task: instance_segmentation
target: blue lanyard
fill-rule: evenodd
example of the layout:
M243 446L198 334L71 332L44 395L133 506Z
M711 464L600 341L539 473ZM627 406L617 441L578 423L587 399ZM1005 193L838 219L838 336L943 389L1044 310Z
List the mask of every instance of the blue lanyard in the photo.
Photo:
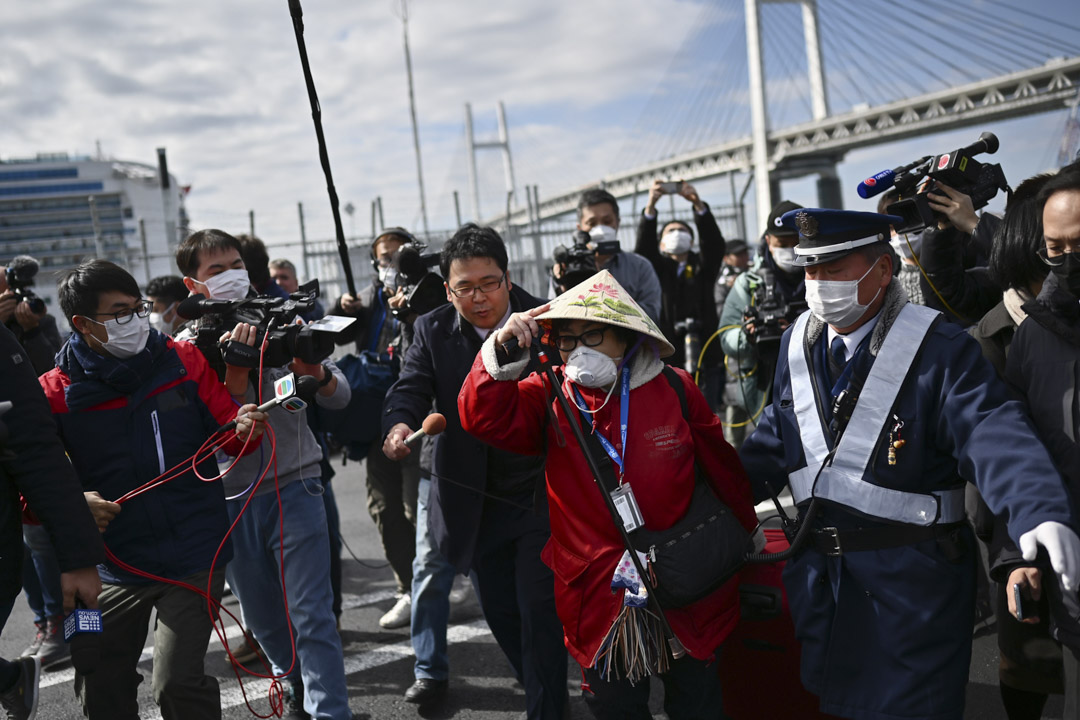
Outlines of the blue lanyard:
M575 401L584 423L593 425L595 435L611 459L620 469L620 482L624 470L623 459L607 439L600 433L595 431L595 420L585 412L587 406L577 387L574 387ZM621 375L620 429L623 452L627 450L626 440L627 436L630 383L630 370L627 364L623 369Z

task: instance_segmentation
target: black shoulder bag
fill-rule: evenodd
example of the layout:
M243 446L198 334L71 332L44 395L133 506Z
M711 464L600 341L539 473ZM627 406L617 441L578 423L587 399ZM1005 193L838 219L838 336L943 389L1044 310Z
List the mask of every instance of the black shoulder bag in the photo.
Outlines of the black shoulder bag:
M714 592L741 568L751 547L749 534L727 506L716 495L695 460L696 481L690 503L684 517L669 528L661 530L636 529L630 536L635 549L647 555L654 593L663 608L680 608L692 604ZM592 455L597 458L604 489L609 493L619 485L613 465L594 434L586 432L585 437ZM682 379L666 364L662 372L678 397L683 418L689 422L688 405Z

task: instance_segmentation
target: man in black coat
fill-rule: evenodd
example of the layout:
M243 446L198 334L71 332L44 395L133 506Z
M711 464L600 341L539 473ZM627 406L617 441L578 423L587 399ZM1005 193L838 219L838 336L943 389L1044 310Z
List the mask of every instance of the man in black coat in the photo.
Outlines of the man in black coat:
M36 379L36 373L26 353L10 330L0 324L0 494L0 628L6 622L22 584L21 566L23 555L21 494L30 509L47 529L59 561L65 613L73 610L76 596L88 607L95 608L101 584L96 565L105 560L104 546L77 479L57 434L48 403ZM13 663L0 658L0 704L10 717L28 717L36 703L39 666L36 658L27 657ZM127 442L122 435L117 435L116 442Z
M457 395L487 335L503 325L510 315L544 303L511 284L507 271L507 253L496 231L470 224L460 229L442 250L441 265L450 304L422 316L414 325L414 340L407 353L400 377L387 394L383 422L385 455L397 461L411 453L403 440L420 426L432 405L447 418L446 430L435 438L430 501L430 528L442 553L461 573L475 572L475 586L486 620L525 689L529 719L565 718L567 656L562 640L562 628L555 611L553 573L540 561L540 553L550 536L546 497L541 493L545 458L516 455L494 449L463 431L457 412ZM409 692L442 693L446 680L420 678Z

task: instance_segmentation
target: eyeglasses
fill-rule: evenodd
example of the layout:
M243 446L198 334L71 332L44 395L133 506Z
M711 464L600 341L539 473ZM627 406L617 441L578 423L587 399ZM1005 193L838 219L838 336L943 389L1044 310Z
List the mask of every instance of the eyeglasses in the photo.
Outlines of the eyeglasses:
M133 317L145 318L149 316L152 310L152 303L147 300L140 300L138 304L133 308L128 308L112 313L89 313L90 315L112 317L120 325L130 322Z
M473 298L477 290L483 294L487 294L496 290L503 282L506 277L504 272L497 281L490 281L477 286L458 288L449 288L450 292L455 296L459 298Z
M579 343L587 347L595 347L599 345L603 342L605 333L608 328L590 329L579 335L560 335L554 336L553 341L558 350L564 352L570 352L574 350Z

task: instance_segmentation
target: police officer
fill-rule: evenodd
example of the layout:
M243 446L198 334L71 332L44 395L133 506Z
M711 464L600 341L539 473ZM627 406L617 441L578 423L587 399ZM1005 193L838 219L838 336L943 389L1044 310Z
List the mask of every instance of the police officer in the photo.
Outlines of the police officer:
M782 223L799 231L795 262L805 268L808 311L783 335L774 383L774 399L740 453L755 489L791 487L802 526L808 524L807 541L784 568L784 579L797 635L802 644L802 680L809 690L819 695L823 712L847 718L921 717L962 718L971 651L977 548L964 516L964 482L974 482L993 511L1008 517L1008 532L1032 560L1041 544L1067 587L1076 588L1080 566L1080 541L1071 527L1076 521L1059 475L1018 402L1011 399L975 343L959 327L943 322L938 312L910 303L893 276L888 227L901 219L873 213L808 209L785 213Z

